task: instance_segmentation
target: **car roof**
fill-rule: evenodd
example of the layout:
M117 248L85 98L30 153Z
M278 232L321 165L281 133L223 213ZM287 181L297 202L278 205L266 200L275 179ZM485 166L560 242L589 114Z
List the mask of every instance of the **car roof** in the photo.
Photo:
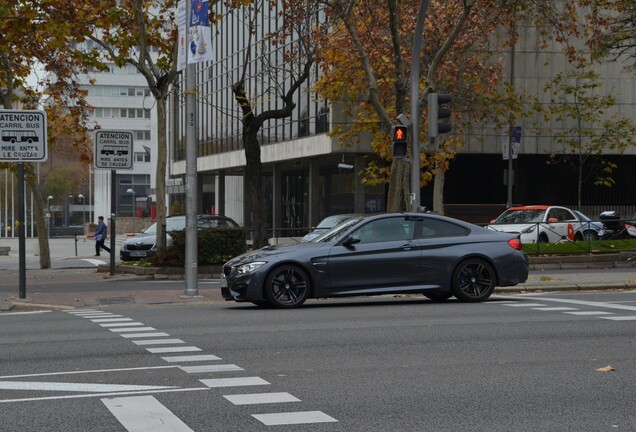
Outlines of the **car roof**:
M554 206L542 205L528 205L526 206L518 206L509 208L508 210L545 210Z

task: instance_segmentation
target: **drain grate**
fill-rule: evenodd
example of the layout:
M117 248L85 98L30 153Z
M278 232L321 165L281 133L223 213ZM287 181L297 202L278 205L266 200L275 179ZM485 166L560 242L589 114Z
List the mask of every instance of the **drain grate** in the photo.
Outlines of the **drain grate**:
M130 297L111 297L107 298L97 298L96 300L101 304L119 304L134 303L134 300Z

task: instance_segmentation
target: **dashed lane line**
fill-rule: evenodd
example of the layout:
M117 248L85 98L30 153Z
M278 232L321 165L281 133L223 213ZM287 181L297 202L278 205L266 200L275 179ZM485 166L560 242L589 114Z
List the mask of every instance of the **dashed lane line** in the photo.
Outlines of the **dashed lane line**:
M247 405L258 404L279 403L300 402L301 400L290 394L285 392L274 392L270 393L242 394L223 395L225 396L222 396L235 405Z
M283 425L300 424L317 423L334 422L339 421L320 411L304 411L302 412L289 412L265 414L253 414L252 416L267 426Z

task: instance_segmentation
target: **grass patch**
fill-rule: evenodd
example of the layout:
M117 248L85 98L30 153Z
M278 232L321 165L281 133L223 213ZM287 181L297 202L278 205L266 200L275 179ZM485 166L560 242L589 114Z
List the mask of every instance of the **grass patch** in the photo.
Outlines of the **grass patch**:
M529 255L558 255L595 254L625 252L636 252L636 239L627 239L625 240L602 240L587 242L583 241L575 242L569 241L558 243L547 243L523 244L523 251Z

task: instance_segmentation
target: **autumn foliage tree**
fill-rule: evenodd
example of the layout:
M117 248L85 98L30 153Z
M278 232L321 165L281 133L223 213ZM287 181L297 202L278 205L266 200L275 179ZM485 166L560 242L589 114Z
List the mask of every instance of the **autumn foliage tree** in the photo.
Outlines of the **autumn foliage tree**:
M44 93L47 100L49 153L59 137L71 133L75 138L71 144L81 155L86 156L86 137L76 131L84 131L88 110L76 78L79 73L87 72L87 67L98 65L97 58L91 53L83 53L77 50L77 44L83 41L87 23L91 21L95 8L84 0L52 0L45 2L26 0L7 0L0 5L0 102L3 108L10 109L18 106L29 109L37 109ZM43 198L36 173L36 164L24 163L25 181L34 194L34 217L38 233L46 232L43 210ZM50 251L47 236L38 235L41 268L51 268ZM28 78L39 64L43 69L43 73L39 78L39 86L35 88L29 85ZM14 170L18 165L13 163L0 164L0 166Z

